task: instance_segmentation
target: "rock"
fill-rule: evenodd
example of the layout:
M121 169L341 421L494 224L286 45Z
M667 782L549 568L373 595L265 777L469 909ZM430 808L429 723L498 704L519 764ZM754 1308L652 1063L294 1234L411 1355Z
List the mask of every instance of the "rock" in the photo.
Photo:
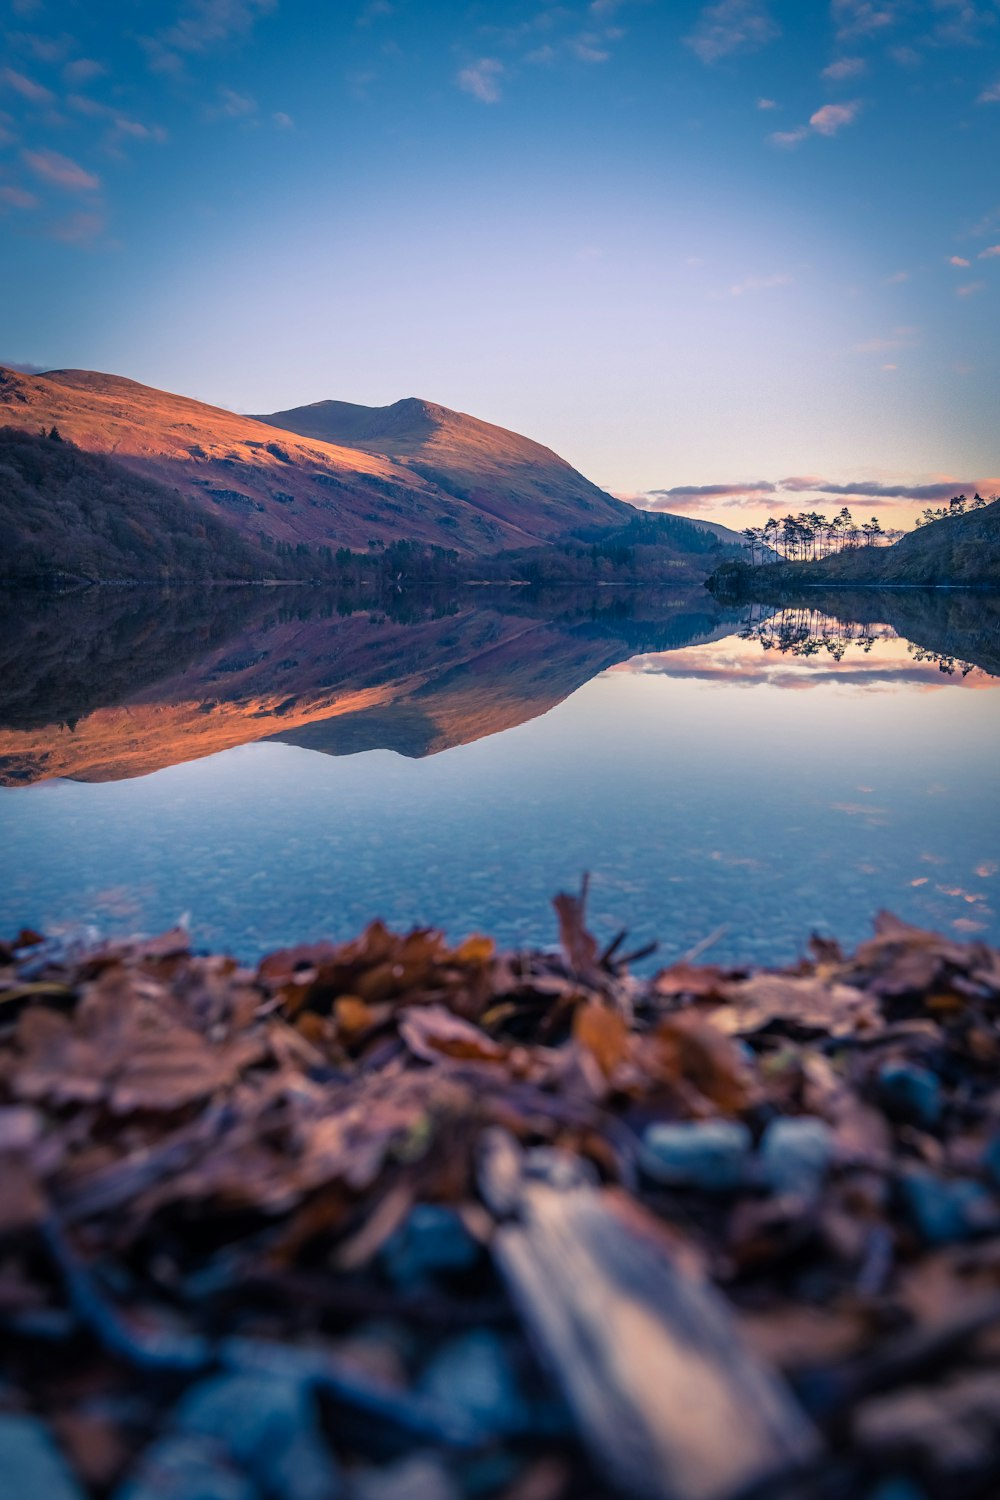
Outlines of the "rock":
M468 1230L457 1212L448 1206L433 1204L417 1204L411 1211L405 1222L381 1249L382 1264L397 1286L406 1287L417 1283L428 1275L460 1273L473 1268L481 1253L481 1247Z
M440 1460L435 1455L417 1454L392 1465L361 1470L355 1474L351 1488L351 1500L460 1500L460 1492Z
M339 1474L319 1431L311 1394L305 1386L292 1380L257 1374L226 1374L203 1381L187 1393L173 1413L173 1427L187 1435L211 1439L219 1444L242 1473L252 1476L267 1493L283 1500L329 1500L342 1492Z
M0 1414L0 1493L15 1500L83 1500L83 1494L45 1425L33 1417L11 1414Z
M930 1129L939 1122L942 1108L941 1087L937 1076L928 1069L913 1064L887 1063L879 1070L878 1079L880 1099L887 1112L895 1118Z
M811 1198L819 1193L833 1156L834 1142L832 1130L824 1121L814 1117L792 1117L773 1119L764 1131L760 1147L761 1165L765 1181L773 1192Z
M910 1168L900 1178L900 1189L907 1212L914 1227L928 1244L940 1245L963 1240L996 1228L999 1218L996 1205L990 1194L980 1183L968 1178L944 1179L923 1168Z
M485 1432L499 1434L516 1432L525 1426L527 1418L512 1367L502 1340L489 1330L477 1330L447 1343L425 1368L419 1383L420 1391L449 1409L462 1411Z
M226 1463L217 1445L207 1438L173 1435L154 1444L141 1455L134 1473L114 1492L114 1500L261 1500L261 1492L253 1482ZM26 1491L25 1495L36 1493L50 1500L48 1491Z
M881 1481L869 1495L867 1500L927 1500L927 1495L925 1490L906 1478L898 1477Z
M697 1187L705 1191L725 1193L735 1190L743 1179L751 1145L750 1132L742 1122L725 1120L652 1123L643 1135L642 1165L647 1174L662 1182L677 1186Z

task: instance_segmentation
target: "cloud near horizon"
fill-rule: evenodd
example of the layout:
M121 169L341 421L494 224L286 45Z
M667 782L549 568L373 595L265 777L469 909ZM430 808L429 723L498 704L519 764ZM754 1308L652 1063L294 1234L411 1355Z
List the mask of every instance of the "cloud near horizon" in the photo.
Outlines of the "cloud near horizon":
M942 479L923 484L889 483L871 480L856 480L838 484L821 476L788 476L773 482L764 480L685 486L651 490L633 498L633 502L647 509L695 513L729 509L784 509L796 496L811 495L860 502L872 500L891 505L912 503L934 505L945 503L956 494L963 493L970 497L978 491L988 497L1000 494L1000 477L982 477L978 479Z

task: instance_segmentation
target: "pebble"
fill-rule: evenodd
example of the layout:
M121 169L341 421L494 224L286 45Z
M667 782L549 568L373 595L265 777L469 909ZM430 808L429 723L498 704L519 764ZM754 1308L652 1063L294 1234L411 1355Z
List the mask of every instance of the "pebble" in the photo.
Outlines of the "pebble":
M879 1071L878 1078L881 1101L888 1112L895 1117L930 1129L939 1122L942 1108L941 1086L937 1076L929 1070L919 1066L901 1063L887 1063Z
M312 1395L304 1385L293 1380L254 1374L226 1374L203 1381L187 1392L173 1413L172 1426L188 1436L212 1439L225 1449L239 1471L257 1478L265 1490L288 1500L330 1500L342 1490L339 1474L318 1428Z
M996 1227L998 1222L997 1206L991 1196L981 1184L969 1178L943 1179L924 1169L917 1168L907 1171L901 1178L900 1187L904 1202L913 1225L927 1243L937 1245L964 1240Z
M489 1330L477 1330L447 1343L425 1368L419 1383L420 1391L448 1409L461 1411L484 1431L496 1434L512 1433L524 1429L527 1419L511 1363L502 1340Z
M747 1127L739 1121L712 1120L652 1124L644 1131L642 1164L648 1175L671 1185L696 1187L709 1192L728 1193L738 1188L743 1179L751 1147L751 1136Z
M0 1492L18 1500L36 1497L40 1500L83 1500L83 1495L45 1425L33 1417L13 1414L0 1414Z
M460 1500L459 1491L442 1463L435 1455L418 1454L388 1466L358 1470L354 1475L350 1493L352 1500Z
M381 1253L382 1264L395 1284L404 1288L418 1283L429 1275L460 1273L471 1269L477 1262L482 1252L479 1244L469 1232L459 1214L450 1207L434 1204L419 1204L414 1206L403 1225L388 1240Z
M137 1469L114 1493L114 1500L261 1500L261 1492L248 1477L239 1473L224 1461L217 1446L208 1438L173 1435L156 1442L142 1454ZM25 1496L38 1494L40 1500L53 1500L47 1490L27 1490Z
M868 1496L868 1500L927 1500L927 1495L925 1490L906 1478L891 1478L881 1482Z
M777 1194L813 1198L819 1193L833 1157L834 1143L832 1130L823 1120L813 1117L791 1117L773 1119L764 1131L760 1147L760 1153L763 1176L770 1189Z

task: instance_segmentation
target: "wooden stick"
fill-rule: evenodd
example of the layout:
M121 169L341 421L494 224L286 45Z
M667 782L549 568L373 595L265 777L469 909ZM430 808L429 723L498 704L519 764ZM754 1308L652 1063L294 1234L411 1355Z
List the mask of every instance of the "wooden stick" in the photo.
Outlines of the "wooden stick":
M481 1168L485 1196L496 1209L511 1208L514 1215L498 1226L492 1253L531 1338L562 1389L583 1440L611 1483L635 1500L730 1500L751 1486L807 1464L819 1451L818 1435L776 1373L753 1356L743 1344L720 1293L677 1267L662 1229L638 1206L623 1210L613 1195L584 1183L563 1188L545 1181L510 1138L495 1130L488 1140Z

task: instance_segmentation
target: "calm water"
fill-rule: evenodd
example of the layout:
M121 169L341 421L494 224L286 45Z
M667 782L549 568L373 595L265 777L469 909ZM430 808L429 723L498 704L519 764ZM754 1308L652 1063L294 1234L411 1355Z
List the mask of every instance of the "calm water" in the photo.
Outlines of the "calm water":
M185 916L199 945L223 945L246 958L297 939L351 935L376 913L395 925L440 925L455 937L484 928L503 941L553 941L552 894L592 872L591 919L602 935L627 925L637 943L657 936L667 957L726 927L713 952L720 957L788 960L815 929L854 942L881 905L917 922L1000 941L1000 601L980 595L841 596L817 611L719 610L706 594L465 592L458 600L408 596L368 609L308 591L244 590L195 595L133 591L59 599L10 594L0 601L0 932L91 924L106 932L163 929Z

